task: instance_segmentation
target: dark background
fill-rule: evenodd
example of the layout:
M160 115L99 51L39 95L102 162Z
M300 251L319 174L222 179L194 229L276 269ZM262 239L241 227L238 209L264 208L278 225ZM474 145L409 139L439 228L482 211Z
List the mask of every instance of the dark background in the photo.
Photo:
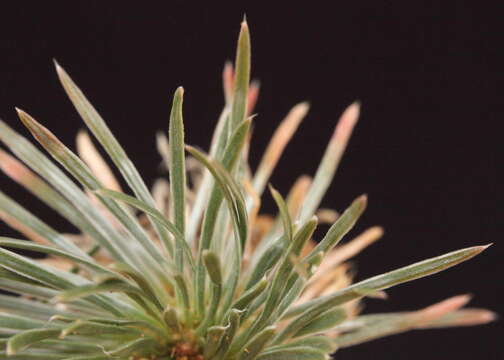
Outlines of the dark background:
M275 126L292 105L302 100L310 100L313 108L284 155L272 183L285 194L297 176L303 173L313 174L340 112L354 100L362 100L362 117L339 171L323 204L341 210L362 192L369 195L370 205L354 233L377 223L386 227L386 237L357 257L358 280L372 275L459 248L492 242L496 243L481 256L444 273L390 290L388 301L367 300L365 311L395 311L419 308L453 295L470 292L475 295L471 305L490 308L502 314L502 218L497 206L497 168L501 166L501 133L498 126L504 111L497 85L502 83L502 8L493 8L482 2L340 2L332 8L305 1L303 6L253 2L248 6L171 1L162 6L154 2L76 1L66 3L4 1L0 7L0 117L20 130L13 107L22 107L55 132L65 143L73 145L73 137L82 124L57 82L51 59L56 57L95 104L150 184L158 172L159 159L154 146L154 132L166 129L173 91L179 84L186 88L184 109L188 143L208 147L211 130L223 103L220 78L223 61L232 57L242 15L247 12L253 43L253 77L261 79L262 86L254 135L252 162L256 164ZM419 332L388 338L338 352L338 359L443 359L502 359L502 321L480 327ZM14 196L63 231L72 230L2 175L1 190ZM265 199L265 211L274 211L272 200ZM13 233L1 224L1 234Z

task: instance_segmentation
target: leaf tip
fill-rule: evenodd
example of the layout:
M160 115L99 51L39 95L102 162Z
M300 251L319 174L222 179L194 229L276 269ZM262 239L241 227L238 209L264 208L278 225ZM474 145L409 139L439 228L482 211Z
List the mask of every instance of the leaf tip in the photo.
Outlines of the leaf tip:
M177 97L178 96L182 97L184 94L184 88L182 86L180 86L178 87L177 88L175 93Z
M362 195L358 197L355 201L356 205L357 203L361 208L365 208L366 207L368 202L368 198L367 194L362 194Z

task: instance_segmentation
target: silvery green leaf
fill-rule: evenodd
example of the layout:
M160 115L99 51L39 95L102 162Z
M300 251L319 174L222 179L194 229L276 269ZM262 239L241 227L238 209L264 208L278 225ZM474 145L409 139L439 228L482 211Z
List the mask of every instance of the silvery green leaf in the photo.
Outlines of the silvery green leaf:
M185 214L186 210L185 199L186 178L185 171L184 127L182 114L183 88L179 87L176 91L174 96L169 125L169 170L171 198L174 200L171 202L174 213L174 221L175 225L181 234L185 234ZM183 271L183 252L184 250L179 242L175 242L175 248L176 252L175 259L179 271Z

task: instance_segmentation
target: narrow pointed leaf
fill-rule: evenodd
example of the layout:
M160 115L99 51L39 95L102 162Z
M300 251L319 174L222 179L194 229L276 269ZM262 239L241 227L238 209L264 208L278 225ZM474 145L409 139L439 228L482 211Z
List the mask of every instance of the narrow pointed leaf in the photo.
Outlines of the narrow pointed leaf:
M232 105L230 118L232 126L231 130L233 130L246 118L247 108L248 92L250 80L250 70L251 52L249 28L245 20L241 25L241 29L238 41L238 45L235 63L235 70Z
M179 243L179 248L182 249L191 266L193 263L191 251L184 239L183 235L176 227L176 226L166 219L165 216L156 209L150 206L146 203L129 195L117 192L107 189L98 189L96 193L125 203L134 207L148 214L153 218L155 222L167 229L174 237L176 242Z
M25 331L14 336L10 338L7 344L7 353L9 356L17 353L21 351L31 345L43 340L51 338L57 338L60 333L60 329L51 329L43 328L41 329L33 329Z
M334 176L346 147L346 146L359 117L360 107L359 103L355 102L346 109L340 118L330 141L327 147L316 173L312 184L305 199L300 217L300 221L305 221L315 213Z
M308 262L314 258L317 254L329 252L352 228L365 209L367 204L367 197L364 195L356 199L350 206L337 220L331 227L323 238L315 248L310 253L303 262Z
M98 140L119 170L130 187L140 199L152 207L156 206L148 189L135 166L133 164L102 118L77 86L62 67L55 63L58 76L69 98L80 115L88 127ZM170 251L170 245L165 230L156 223L153 223L165 245Z
M328 355L320 350L305 346L301 346L299 347L292 347L284 349L276 350L265 352L257 357L257 360L328 360Z
M437 257L426 260L362 281L332 294L321 297L309 303L302 314L297 318L292 321L288 326L292 329L301 329L314 319L326 311L350 301L361 298L367 293L386 289L396 285L430 275L442 271L469 259L475 256L487 248L489 246L477 246L451 252Z
M239 358L239 360L251 360L255 359L258 354L262 351L267 344L272 338L275 333L275 327L268 327L263 330L254 337L250 341L245 347L243 352Z
M23 123L30 131L37 140L53 157L57 161L84 186L88 189L93 191L102 188L103 186L86 165L86 164L64 145L59 139L46 128L40 124L32 117L24 111L18 109L18 114ZM122 208L109 198L100 198L103 204L132 235L132 241L138 241L140 246L138 250L141 253L134 256L130 254L130 259L136 261L136 256L144 254L144 249L150 252L149 260L154 259L161 263L163 259L159 254L158 250L133 216ZM127 247L122 246L122 240L117 237L114 238L116 245L121 248L123 252L128 253Z
M170 178L171 202L173 208L175 225L181 234L185 234L185 213L186 209L185 200L185 192L186 182L185 169L184 128L182 114L183 88L179 87L175 93L170 117L169 130L169 174ZM175 247L176 251L175 260L180 272L183 268L183 250L180 243L176 242Z

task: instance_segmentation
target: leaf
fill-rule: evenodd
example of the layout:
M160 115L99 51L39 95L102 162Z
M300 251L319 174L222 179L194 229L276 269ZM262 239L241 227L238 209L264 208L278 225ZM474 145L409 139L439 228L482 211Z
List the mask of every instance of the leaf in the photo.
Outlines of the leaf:
M56 268L50 270L34 261L4 249L0 248L0 265L9 270L40 282L50 287L58 289L67 289L88 283L90 282L79 276L69 273L58 272ZM130 308L118 301L108 298L92 296L89 300L95 304L117 315L122 315L120 309L123 311Z
M269 247L260 258L253 268L252 272L245 288L248 290L254 286L272 267L278 263L278 261L285 250L285 246L286 242L282 239L280 239Z
M86 232L99 242L116 260L123 260L124 254L121 254L116 245L110 241L114 236L115 230L105 221L102 216L79 187L74 184L57 166L28 141L14 131L4 123L0 121L0 139L8 146L11 151L29 166L70 201L80 216L88 222L89 226Z
M266 278L262 278L262 279L249 289L242 294L236 301L231 307L239 310L243 310L265 290L268 284L268 280Z
M179 243L179 247L183 250L191 266L194 266L191 251L187 243L185 242L183 234L170 222L156 209L144 202L131 196L108 189L100 189L96 191L96 193L105 197L108 197L123 202L136 208L150 215L154 221L168 230L174 237L176 242Z
M313 215L319 206L320 202L327 190L333 178L350 137L359 117L360 107L359 103L355 102L348 107L341 116L317 170L312 184L305 198L300 217L300 221L304 222Z
M295 333L292 337L299 337L319 333L332 328L346 319L346 313L344 309L340 308L335 308L337 309L330 310L320 315L316 318L310 323Z
M215 318L218 311L218 307L221 299L222 291L222 273L221 269L220 260L217 255L213 252L209 250L205 250L203 253L203 261L204 263L212 283L211 291L212 295L210 304L207 306L207 310L204 318L198 327L197 332L200 333L205 333L208 326L213 323Z
M18 109L18 114L22 122L30 131L37 140L53 157L57 161L84 186L88 189L93 191L104 187L83 161L79 158L71 151L53 134L29 115L23 111ZM159 251L152 241L134 217L109 198L100 198L100 199L107 209L132 235L130 239L139 243L139 247L136 254L132 254L128 246L124 246L123 235L119 235L115 232L111 230L109 231L111 239L114 243L127 258L129 262L138 267L138 257L147 258L144 262L152 266L153 261L156 264L164 262L164 258L160 256ZM150 254L144 253L146 249ZM145 266L148 272L149 267Z
M43 321L37 320L30 317L17 315L6 313L0 312L0 328L7 329L11 329L24 330L43 327L47 324Z
M276 203L279 210L283 225L285 234L287 239L287 243L291 243L293 235L292 234L292 221L289 214L285 201L279 192L270 185L270 191Z
M137 335L137 337L140 333L139 330L130 327L102 324L94 322L81 320L77 320L60 331L59 338L62 339L72 334L87 335L97 336L98 335L120 335L118 336Z
M24 353L20 355L9 355L8 359L11 360L65 360L69 360L70 358L67 359L68 354L64 355L59 353L48 353L38 354L32 353L28 354ZM0 357L5 356L4 359L8 356L6 352L0 351ZM98 359L86 357L85 360L100 360L102 359Z
M111 271L95 262L91 258L91 260L74 255L65 251L50 247L42 245L35 244L27 241L15 239L4 237L0 237L0 246L5 247L28 250L56 256L70 260L73 262L84 265L88 268L96 272L103 273L114 274Z
M319 350L327 354L333 353L337 348L336 342L332 339L326 336L320 335L315 336L311 336L293 340L285 344L268 347L265 352L268 352L277 350L288 349L294 347L307 347Z
M307 263L320 253L328 253L352 228L365 209L367 204L367 197L363 195L352 202L350 206L337 220L330 228L324 237L302 262Z
M188 287L183 275L181 274L174 274L174 279L177 285L180 292L183 303L185 308L188 309L190 308L191 304L190 300Z
M56 338L60 333L61 329L52 329L43 328L39 329L35 329L27 330L21 333L15 335L8 340L7 347L7 355L11 356L37 342L47 339L52 338Z
M179 87L175 93L170 117L169 130L169 166L170 186L175 225L181 234L185 234L185 213L186 209L185 200L185 191L186 183L185 170L184 127L182 114L183 88ZM176 242L175 247L176 254L175 259L179 271L183 270L183 249L180 243Z
M270 323L276 319L272 315L282 298L281 296L288 283L285 280L289 275L294 267L290 259L291 255L297 256L301 251L305 244L310 238L316 228L317 222L317 218L312 218L301 227L297 232L285 253L273 277L272 283L268 291L268 296L264 308L259 316L250 327L246 333L246 336L251 336L254 332L259 331L268 323Z
M335 293L318 298L304 305L304 312L290 323L284 331L287 332L293 332L301 329L321 314L335 307L356 299L363 297L367 293L383 290L396 285L423 277L442 271L469 259L475 256L487 248L489 246L478 246L459 250L426 260L383 274L368 279L352 285Z
M266 149L254 175L253 182L253 187L260 196L263 192L266 184L281 156L283 151L301 122L308 112L309 104L304 102L293 107L277 128Z
M0 248L0 265L9 270L39 282L53 288L62 289L70 288L81 283L80 281L71 281L67 278L59 276L35 261L19 255L10 251ZM82 277L82 282L86 282ZM77 279L76 275L74 278Z
M105 281L93 284L75 287L60 293L52 300L53 303L66 302L70 302L77 299L105 292L121 292L135 294L147 298L145 294L139 289L129 284L123 280L115 278L110 278Z
M222 340L225 333L228 328L221 326L213 326L208 328L207 332L205 345L203 350L205 359L211 359L212 357L218 350Z
M327 354L323 352L313 348L305 346L298 347L293 347L284 349L265 352L257 357L257 360L327 360L328 356Z
M252 360L256 358L256 357L264 348L271 339L275 333L275 327L267 327L251 339L244 349L242 353L239 358L239 360Z
M0 268L0 288L7 291L22 295L27 295L31 297L48 300L56 295L56 291L48 288L44 286L39 286L36 282L32 282L32 280L19 276L5 269Z
M233 130L245 119L247 111L247 106L248 92L250 80L250 60L251 62L250 39L249 29L245 19L242 23L239 37L235 63L235 71L232 102L230 118L232 127L231 130Z
M222 274L220 260L218 256L214 252L206 249L203 253L203 260L208 273L211 280L215 285L222 285Z
M45 203L83 232L87 232L89 226L77 212L71 203L53 188L28 168L19 161L2 150L0 150L0 167L7 175L27 189L35 196ZM64 248L68 248L74 244L64 244ZM24 234L29 238L31 234ZM22 228L16 230L23 232ZM78 252L78 249L74 249L74 252ZM24 220L22 223L25 224Z
M154 339L150 338L139 338L126 343L110 351L106 351L106 354L113 357L117 356L122 357L139 356L149 354L147 355L152 355L152 349L158 344Z
M224 196L227 202L229 210L233 219L233 227L235 235L235 242L233 258L233 266L236 271L232 272L232 279L229 280L227 288L227 295L224 301L224 308L227 308L231 302L236 288L239 277L239 272L241 265L241 256L248 233L247 215L243 198L237 184L221 165L216 162L209 159L206 155L191 147L186 146L186 149L210 171ZM219 209L220 201L216 195L214 201L210 202L206 212L199 249L200 257L203 250L209 248L218 208ZM200 265L198 260L198 266L195 285L196 301L197 306L196 310L203 314L205 277L204 268ZM245 134L250 124L248 124L244 132Z
M160 309L164 308L163 307L160 301L144 275L141 274L137 271L126 264L114 263L109 266L109 268L115 271L132 279L141 289L146 297L154 304Z
M88 133L84 130L80 130L77 135L76 140L77 154L85 163L88 166L92 173L104 187L117 191L122 192L122 189L119 183L115 177L111 169L103 158L98 150L94 145L92 140Z
M163 318L166 324L172 331L176 332L180 332L181 328L180 322L176 311L173 307L167 306L163 313Z
M58 309L54 307L38 301L25 299L8 295L4 295L0 294L0 309L6 311L10 314L15 314L23 316L28 316L31 318L46 321L52 316L59 314L62 315L72 315L69 311Z
M56 70L59 78L69 98L85 123L98 140L119 170L130 187L139 198L151 207L155 207L155 204L149 191L138 171L133 164L102 118L62 67L55 61ZM154 229L156 229L168 251L172 250L171 245L165 231L158 224L153 222Z
M0 191L0 215L6 222L10 224L13 218L20 226L12 226L27 236L39 242L52 243L72 253L80 255L84 257L88 257L84 252L71 242L31 213L12 199ZM4 218L7 214L8 219Z
M240 326L240 322L241 312L235 309L232 309L229 314L229 319L228 324L226 327L226 331L222 339L220 347L216 357L217 359L222 358L226 358L229 350L230 344L231 346L233 340L238 332Z
M465 308L460 310L455 311L443 316L429 323L424 325L418 326L415 328L422 329L430 329L450 327L471 326L489 323L498 319L498 315L491 311L485 309L471 308Z

